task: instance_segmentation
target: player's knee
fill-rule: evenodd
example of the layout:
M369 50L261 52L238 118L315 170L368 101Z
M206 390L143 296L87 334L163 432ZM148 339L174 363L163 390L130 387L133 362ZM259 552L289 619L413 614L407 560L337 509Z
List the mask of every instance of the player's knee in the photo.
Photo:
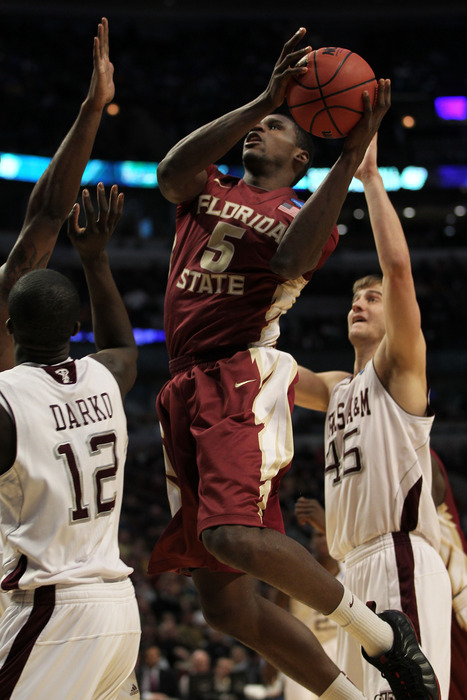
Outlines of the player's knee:
M246 639L247 630L249 622L245 617L238 600L234 600L227 597L226 599L221 596L210 595L205 597L200 594L200 604L204 618L209 627L215 630L236 638L240 640Z
M235 554L235 550L238 549L239 543L236 534L238 526L217 526L219 527L209 528L203 531L202 536L202 541L207 550L220 561L224 563L229 564Z

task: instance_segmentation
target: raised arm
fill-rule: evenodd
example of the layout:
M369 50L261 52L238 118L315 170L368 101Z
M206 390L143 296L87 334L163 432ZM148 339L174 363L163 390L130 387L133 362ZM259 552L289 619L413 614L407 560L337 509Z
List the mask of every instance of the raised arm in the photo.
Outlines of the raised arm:
M319 411L326 412L329 402L332 390L336 384L349 376L349 373L341 371L332 371L316 373L302 366L298 366L298 380L295 386L295 404L304 408Z
M390 81L380 79L378 83L375 104L372 108L368 92L363 92L364 114L345 140L341 154L320 186L311 196L294 219L280 243L270 265L272 270L286 279L296 279L306 272L315 268L319 260L323 248L337 222L342 207L346 198L349 186L370 142L377 130L390 105Z
M97 188L98 208L98 218L96 219L88 190L83 190L83 205L86 217L86 226L81 228L78 223L80 207L75 203L68 221L68 234L81 259L90 297L95 344L98 352L92 356L107 367L117 379L123 397L133 385L136 378L137 349L130 320L121 296L117 288L110 269L106 246L120 218L123 207L123 193L118 194L118 187L113 184L108 203L103 184L99 183Z
M6 261L0 269L0 371L13 366L13 345L4 327L7 316L7 300L9 292L16 281L28 271L46 266L51 255L59 233L77 197L83 173L90 156L105 105L112 100L114 95L113 66L109 59L109 36L107 19L103 18L93 43L93 71L87 97L82 104L76 120L31 193L23 225L17 240Z
M377 373L392 396L405 410L420 415L425 413L427 405L426 358L426 346L421 327L421 318L416 296L409 251L401 223L385 189L377 167L377 140L375 135L355 176L362 181L369 212L371 225L381 268L383 275L383 303L386 334L374 357L374 362Z
M293 75L299 75L307 69L295 65L300 58L310 51L310 46L295 51L296 46L303 37L306 30L301 28L285 43L266 90L257 98L243 106L220 117L196 130L176 144L159 164L157 171L158 184L163 195L171 202L178 203L191 199L201 192L206 180L206 168L224 155L254 126L284 102L288 82Z

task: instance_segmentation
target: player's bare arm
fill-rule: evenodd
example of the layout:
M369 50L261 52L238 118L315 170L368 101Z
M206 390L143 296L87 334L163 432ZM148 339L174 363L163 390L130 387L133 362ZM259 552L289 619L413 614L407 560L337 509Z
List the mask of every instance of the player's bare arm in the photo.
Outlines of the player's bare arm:
M78 117L53 157L49 165L33 188L28 204L25 219L17 240L5 263L0 269L0 371L13 366L13 344L3 327L8 316L6 304L9 292L19 278L30 270L46 267L51 255L61 228L64 223L77 196L83 172L90 157L104 107L114 97L113 66L109 59L109 35L107 18L102 18L93 45L93 71L87 96L80 109Z
M297 44L301 41L307 31L301 27L285 44L275 65L268 85L261 95L249 103L222 116L201 127L177 143L167 154L158 167L157 173L158 183L163 195L171 202L178 203L191 199L200 193L206 181L206 169L211 163L215 163L223 156L260 121L283 103L290 78L303 72L306 68L296 66L297 62L310 51L311 46L296 50Z
M125 305L117 288L110 269L106 246L122 214L124 199L123 194L119 193L116 185L112 186L108 202L103 184L99 183L97 190L98 210L97 219L88 189L83 190L83 206L86 218L86 225L80 228L78 220L80 209L79 204L75 204L68 220L68 235L79 255L83 266L90 297L95 344L98 352L92 356L107 367L112 373L119 384L122 395L126 394L133 385L136 378L136 363L138 354L132 328Z
M380 79L378 83L375 104L371 105L368 92L363 92L364 114L360 120L344 141L342 153L320 186L306 202L289 227L271 261L271 269L286 279L295 279L316 266L324 246L337 222L342 207L346 198L350 183L370 143L390 105L391 99L391 88L389 80Z
M425 414L427 403L426 363L426 345L421 328L421 316L416 296L409 251L401 223L385 189L377 167L377 141L375 136L369 146L363 161L356 174L363 184L379 261L383 276L383 302L386 333L374 356L375 369L389 392L402 407L409 412L421 415Z
M333 371L316 373L302 366L298 366L298 380L295 386L295 404L299 406L313 410L325 412L327 410L332 390L336 384L349 376L349 373L338 371Z
M2 448L0 451L0 475L6 472L14 464L16 453L16 429L13 420L3 406L0 406L0 441Z

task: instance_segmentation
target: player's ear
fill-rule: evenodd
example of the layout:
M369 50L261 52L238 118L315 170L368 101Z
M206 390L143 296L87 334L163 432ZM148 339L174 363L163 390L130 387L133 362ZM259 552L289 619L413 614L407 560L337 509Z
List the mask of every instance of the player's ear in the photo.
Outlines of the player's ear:
M296 161L300 164L300 167L304 167L310 160L310 155L307 150L301 149L297 149L297 150L294 157L295 157Z
M9 335L13 336L14 334L13 322L12 322L11 318L8 318L5 323L6 328Z
M81 325L79 321L77 321L74 327L74 329L71 335L72 338L74 336L79 332Z

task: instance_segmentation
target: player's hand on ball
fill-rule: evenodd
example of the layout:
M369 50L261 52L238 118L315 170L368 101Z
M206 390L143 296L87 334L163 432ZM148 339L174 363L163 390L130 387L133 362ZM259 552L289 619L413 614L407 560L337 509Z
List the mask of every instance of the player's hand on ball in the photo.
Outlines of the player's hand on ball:
M306 32L305 28L301 27L284 45L278 60L275 65L268 85L263 96L270 101L271 111L280 106L284 101L289 81L293 75L298 76L306 72L307 68L303 66L297 66L298 61L311 50L310 46L301 49L295 50L296 46L304 36Z
M371 105L371 101L368 93L364 92L362 96L364 107L364 112L362 117L354 128L350 132L345 140L343 151L347 152L356 150L361 152L360 158L363 158L367 148L373 137L377 132L383 118L387 112L391 104L391 83L389 79L379 79L374 106Z

